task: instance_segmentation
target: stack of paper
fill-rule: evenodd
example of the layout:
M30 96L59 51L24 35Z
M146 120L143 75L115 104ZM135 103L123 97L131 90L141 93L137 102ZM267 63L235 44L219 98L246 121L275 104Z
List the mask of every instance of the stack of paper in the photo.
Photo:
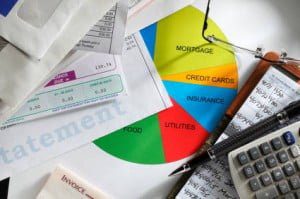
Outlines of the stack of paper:
M0 76L0 96L1 100L0 111L0 121L2 122L16 112L34 92L34 90L46 83L51 77L59 72L63 67L59 63L70 51L75 45L78 40L83 37L92 25L96 23L115 2L106 0L78 1L63 0L50 3L47 1L33 3L36 1L30 0L25 3L18 1L13 5L5 2L1 2L1 7L7 8L0 18L0 35L15 45L8 45L1 51L0 56L1 61L0 64L1 71ZM101 10L97 9L98 4L102 4ZM23 17L16 17L21 14ZM39 15L38 13L44 13Z
M169 179L166 175L198 149L216 125L237 91L237 67L235 58L232 54L208 44L200 36L200 23L204 18L204 13L190 5L193 0L128 0L113 1L97 0L78 1L77 8L67 7L72 11L61 25L62 30L51 37L49 48L37 56L32 56L35 52L15 43L7 45L0 53L0 97L4 103L2 118L10 116L1 122L0 141L0 188L0 198L5 195L9 198L36 198L45 184L50 174L59 164L70 169L90 183L114 198L161 198L161 190L168 190L176 179ZM44 27L49 13L37 20L23 13L22 17L38 28ZM71 3L67 0L54 0L57 10L65 3ZM211 29L225 37L219 27L215 25ZM17 3L14 12L18 13ZM44 9L45 5L37 8Z

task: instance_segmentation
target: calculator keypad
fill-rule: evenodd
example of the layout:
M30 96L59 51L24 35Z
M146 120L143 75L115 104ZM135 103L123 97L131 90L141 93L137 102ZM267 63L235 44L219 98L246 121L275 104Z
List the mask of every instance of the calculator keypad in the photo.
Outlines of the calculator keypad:
M272 147L273 145L274 150L278 150L282 148L283 147L281 139L278 137L271 140Z
M243 175L248 184L249 189L252 191L257 199L274 198L300 198L300 173L296 173L300 171L300 148L296 143L295 145L296 140L293 133L288 131L278 136L273 138L268 142L263 142L257 146L253 146L246 150L242 151L236 155L236 158Z

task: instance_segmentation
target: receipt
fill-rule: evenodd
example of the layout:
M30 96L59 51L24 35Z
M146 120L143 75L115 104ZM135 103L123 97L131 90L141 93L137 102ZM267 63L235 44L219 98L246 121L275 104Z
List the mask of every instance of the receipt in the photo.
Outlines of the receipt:
M119 56L97 53L88 53L88 55L83 56L67 66L61 73L57 75L42 88L35 92L35 93L16 114L3 124L5 126L27 121L42 117L48 116L57 113L64 112L113 99L126 94L126 86L121 63ZM69 60L77 56L75 52L75 55L71 56Z
M207 163L197 168L197 169L189 179L185 185L176 197L176 199L191 199L189 198L198 199L213 199L220 198L233 199L238 198L237 194L234 188L230 175L228 162L226 157L218 160Z
M274 67L271 67L265 74L230 123L218 141L219 142L240 131L270 116L279 111L291 102L300 99L300 87L298 83ZM205 199L226 198L228 199L239 198L234 188L230 174L227 157L225 157L217 161L212 161L197 168L196 170L176 197L178 199Z
M273 115L277 112L282 109L290 103L300 98L300 88L298 83L281 72L277 68L271 67L263 77L240 109L236 114L228 126L225 130L224 134L229 136L250 126L268 117Z
M125 33L125 28L127 19L128 5L128 0L121 0L107 12L104 17L95 24L88 32L83 39L81 39L74 49L76 50L91 51L112 54L121 54L122 52Z

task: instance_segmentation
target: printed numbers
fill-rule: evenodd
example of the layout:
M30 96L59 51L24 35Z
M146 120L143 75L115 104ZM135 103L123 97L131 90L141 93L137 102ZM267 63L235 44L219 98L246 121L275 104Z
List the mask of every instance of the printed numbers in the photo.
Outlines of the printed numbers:
M274 88L274 94L279 97L282 98L284 97L283 91L282 90L278 88Z
M35 111L41 108L41 105L33 105L35 106L30 106L29 109L31 111Z
M74 100L73 96L68 96L70 97L66 97L62 98L62 102L65 103L70 102Z
M108 62L104 64L102 64L96 65L95 68L96 70L100 70L110 67L112 67L112 63Z
M95 90L95 94L102 94L108 91L107 90L106 88L101 88L103 89Z
M262 80L262 85L269 89L273 88L272 87L272 84L271 83L266 81L267 80Z

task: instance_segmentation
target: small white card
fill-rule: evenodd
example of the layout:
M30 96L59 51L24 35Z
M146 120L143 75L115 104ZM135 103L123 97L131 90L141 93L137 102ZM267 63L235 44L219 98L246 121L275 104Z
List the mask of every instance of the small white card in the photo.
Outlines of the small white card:
M78 176L74 173L59 165L54 171L47 181L45 185L39 194L38 193L37 199L108 199L109 197L104 193L96 187L87 182L83 179Z

